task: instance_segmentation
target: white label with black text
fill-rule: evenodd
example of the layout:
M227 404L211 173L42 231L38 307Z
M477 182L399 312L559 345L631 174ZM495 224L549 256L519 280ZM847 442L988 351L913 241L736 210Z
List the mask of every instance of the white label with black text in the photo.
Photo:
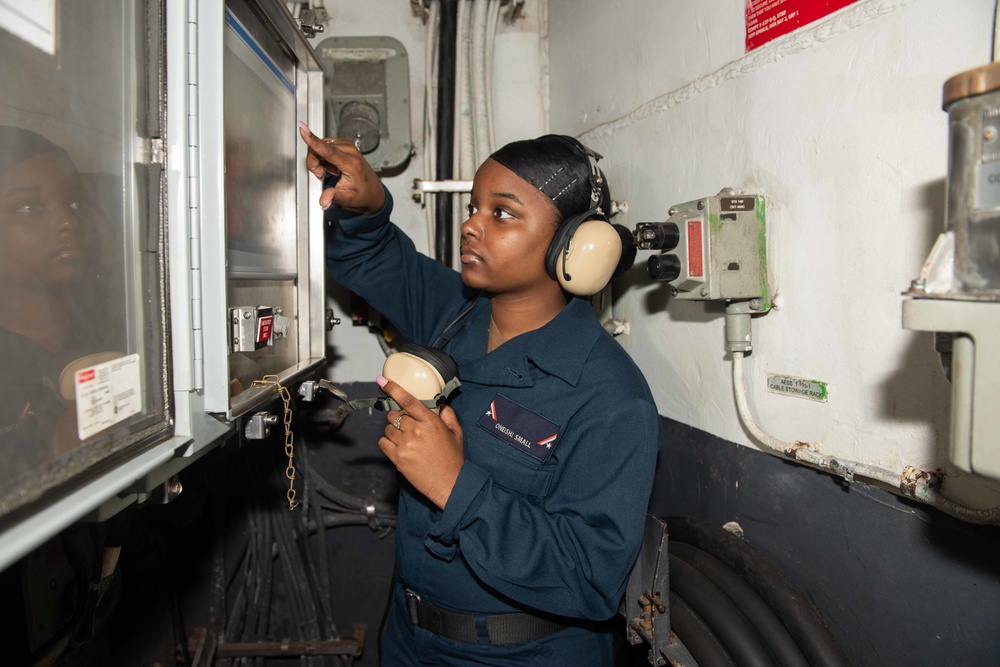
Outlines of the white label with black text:
M769 392L793 396L819 402L828 402L828 385L824 382L797 377L773 374L769 374L767 381Z
M139 355L133 354L77 371L75 375L75 386L78 434L79 440L84 440L140 412L142 408L142 393L141 389Z

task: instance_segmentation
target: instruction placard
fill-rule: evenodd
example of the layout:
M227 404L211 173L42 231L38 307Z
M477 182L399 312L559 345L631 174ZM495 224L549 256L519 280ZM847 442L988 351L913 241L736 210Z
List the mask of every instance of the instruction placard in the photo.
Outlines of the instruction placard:
M142 397L140 379L140 358L138 354L133 354L77 371L75 375L75 387L78 433L79 440L84 440L140 412L142 408Z
M800 27L809 24L851 4L857 0L746 0L745 6L746 28L746 51L748 52L776 38L789 33Z

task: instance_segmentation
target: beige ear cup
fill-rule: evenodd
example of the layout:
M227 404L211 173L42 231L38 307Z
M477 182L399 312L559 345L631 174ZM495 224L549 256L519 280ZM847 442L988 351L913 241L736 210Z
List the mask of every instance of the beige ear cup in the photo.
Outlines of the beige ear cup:
M118 352L101 352L84 356L73 361L66 365L59 375L59 389L62 400L71 401L75 400L75 372L123 357L125 354Z
M440 373L426 361L412 354L405 352L397 352L388 356L383 366L382 375L388 379L398 384L417 399L423 401L432 399L443 391L446 384Z
M564 289L573 294L581 296L589 296L601 290L610 280L621 257L622 241L618 234L607 221L594 219L583 222L573 234L566 260L560 252L557 262L557 278ZM568 273L572 280L566 281L564 277Z

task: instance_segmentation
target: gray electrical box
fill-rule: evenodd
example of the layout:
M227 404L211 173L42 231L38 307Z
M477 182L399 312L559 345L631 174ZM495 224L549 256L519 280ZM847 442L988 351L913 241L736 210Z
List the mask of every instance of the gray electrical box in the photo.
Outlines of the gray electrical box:
M646 270L653 279L668 282L675 298L699 300L733 300L762 299L762 311L769 307L766 252L766 228L763 196L750 194L739 195L727 188L716 195L672 206L664 223L641 223L636 227L635 238L638 249L663 249L664 253L650 256Z
M324 94L326 135L350 138L377 172L400 167L406 163L412 151L408 57L404 46L396 39L385 36L366 37L331 37L320 42L316 48L326 79Z

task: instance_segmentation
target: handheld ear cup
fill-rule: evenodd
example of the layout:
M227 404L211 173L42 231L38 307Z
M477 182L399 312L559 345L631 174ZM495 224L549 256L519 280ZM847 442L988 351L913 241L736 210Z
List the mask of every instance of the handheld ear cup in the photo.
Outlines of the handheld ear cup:
M398 384L417 399L423 401L433 400L457 374L457 365L447 354L437 349L408 343L401 346L400 351L388 356L383 366L382 375Z
M549 275L560 283L564 290L578 296L589 296L601 290L615 274L623 254L623 241L618 232L597 209L592 209L583 214L569 218L557 230L546 254L546 268Z

